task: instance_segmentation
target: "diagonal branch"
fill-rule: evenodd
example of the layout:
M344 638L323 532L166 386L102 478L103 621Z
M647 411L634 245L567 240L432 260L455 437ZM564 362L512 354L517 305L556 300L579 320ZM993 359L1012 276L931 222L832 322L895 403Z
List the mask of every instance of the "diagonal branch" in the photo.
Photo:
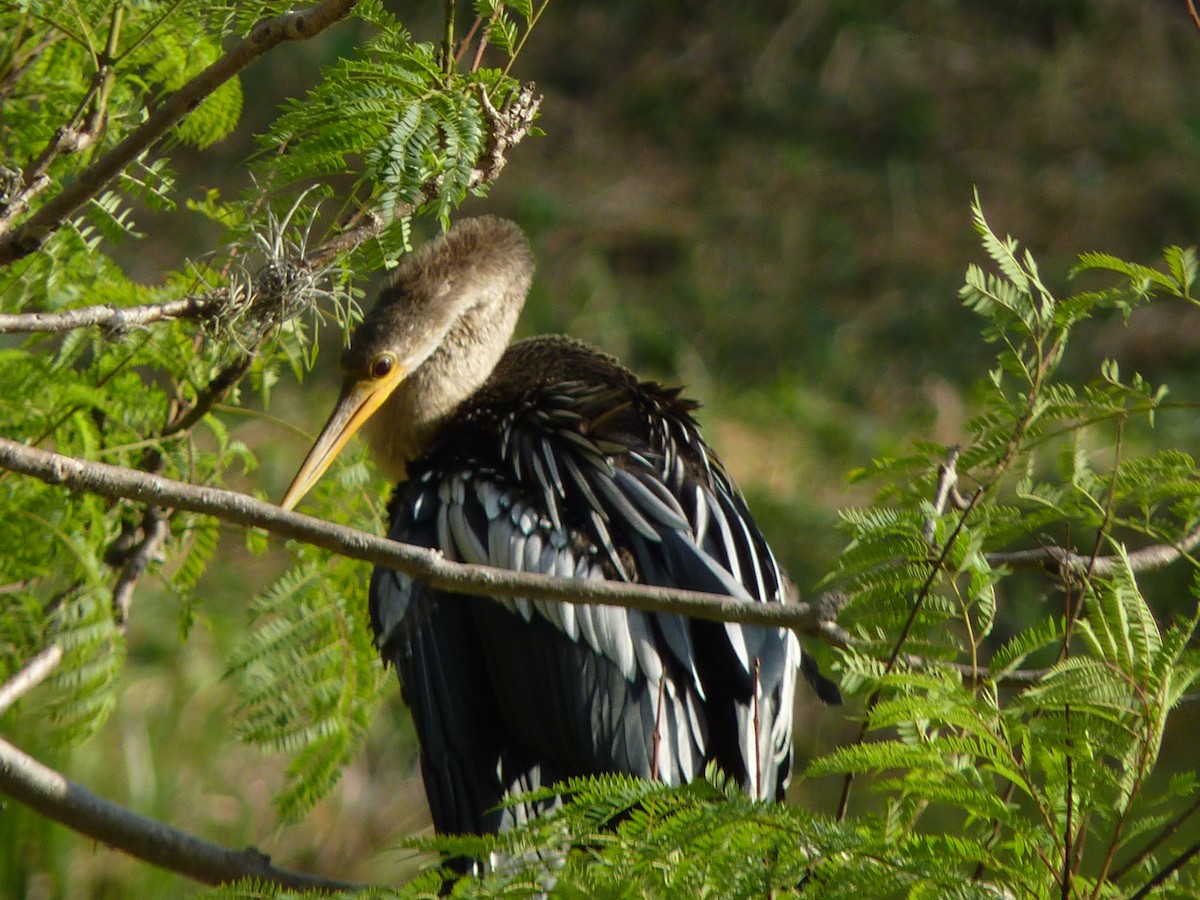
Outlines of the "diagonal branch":
M117 625L122 629L126 629L135 588L150 564L159 554L170 532L169 512L153 506L146 509L141 528L141 538L123 564L112 594L112 608Z
M113 148L101 156L14 230L0 233L0 266L8 265L36 251L47 238L131 163L160 139L203 99L254 61L285 41L310 39L349 15L359 0L324 0L315 6L298 12L284 14L258 23L244 39L157 106L144 122Z
M78 832L142 860L201 882L214 885L252 878L287 889L330 893L354 889L359 886L271 865L270 857L254 848L234 850L218 846L134 812L95 794L26 754L5 740L0 739L0 790L40 814Z
M440 553L375 536L359 530L298 514L234 491L192 485L120 467L75 459L0 438L0 467L79 491L94 493L112 499L129 499L155 506L192 511L307 543L350 557L401 571L440 590L472 595L553 600L575 604L603 604L718 621L791 628L839 647L849 644L849 633L822 614L824 606L813 603L782 604L732 600L727 596L633 584L559 578L447 561Z
M48 677L60 663L64 654L63 648L56 644L51 644L38 653L0 686L0 714L2 714L26 693L34 688Z

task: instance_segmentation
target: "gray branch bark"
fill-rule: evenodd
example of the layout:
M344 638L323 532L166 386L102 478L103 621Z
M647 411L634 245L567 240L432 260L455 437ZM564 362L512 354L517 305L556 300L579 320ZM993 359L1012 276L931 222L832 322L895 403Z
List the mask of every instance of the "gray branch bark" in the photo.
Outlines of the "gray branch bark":
M152 819L140 815L97 795L36 760L0 738L0 791L46 817L139 859L201 882L214 885L253 878L293 890L333 892L356 889L360 886L284 869L271 864L270 857L254 848L234 850L216 845Z
M40 312L13 314L0 314L0 333L58 332L96 325L115 332L146 325L165 319L201 317L227 299L220 295L201 297L188 297L162 303L128 307L116 307L108 305L98 305L57 312Z
M1119 556L1096 556L1080 554L1055 545L1027 550L989 553L984 556L991 566L1005 566L1015 569L1047 569L1071 575L1091 574L1102 578L1111 575L1117 567L1124 564ZM1131 571L1142 572L1163 568L1188 555L1200 545L1200 528L1196 528L1174 544L1153 545L1129 552L1127 558Z
M478 596L521 597L579 604L603 604L717 621L790 628L841 647L849 642L849 634L825 616L823 604L773 604L732 600L726 596L636 584L557 578L447 561L436 551L395 542L365 532L285 510L237 492L197 486L107 464L79 460L0 438L0 467L73 490L205 514L248 527L256 527L354 558L401 571L444 591Z
M61 661L64 654L62 647L52 643L37 654L18 671L0 686L0 714L2 714L26 693L33 689L52 673Z

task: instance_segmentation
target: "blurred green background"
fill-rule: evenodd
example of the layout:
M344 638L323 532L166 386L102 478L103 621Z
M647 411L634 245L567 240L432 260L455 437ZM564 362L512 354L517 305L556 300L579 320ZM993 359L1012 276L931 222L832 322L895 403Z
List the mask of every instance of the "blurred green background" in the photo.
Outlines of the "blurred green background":
M916 437L952 443L961 437L971 383L987 371L992 353L955 297L966 264L981 259L968 208L975 188L996 231L1013 233L1035 252L1049 284L1062 290L1076 253L1093 249L1152 264L1164 245L1195 245L1200 227L1200 40L1183 0L913 0L811 0L753 3L554 0L513 71L542 90L542 138L520 144L491 195L463 208L515 218L533 238L540 268L520 333L564 332L599 344L645 376L684 384L706 405L701 419L786 567L810 594L840 548L834 510L870 497L846 484L845 472ZM418 862L393 842L428 826L407 719L396 692L341 786L301 824L278 829L269 802L284 762L235 743L230 725L234 690L222 677L228 648L246 623L245 602L283 570L284 553L247 557L242 536L232 530L204 585L199 624L186 644L179 640L178 609L147 580L135 604L123 700L104 730L79 749L58 756L31 734L16 738L79 781L120 802L231 847L253 842L284 864L357 880L399 882ZM0 815L0 892L28 898L166 896L193 889L9 806ZM299 94L358 37L351 23L310 44L284 48L245 75L246 116L236 135L206 152L179 150L174 163L199 197L206 188L242 189L253 137L282 98ZM1189 398L1199 382L1200 312L1165 305L1138 313L1126 328L1118 320L1089 323L1074 348L1073 364L1083 378L1108 356ZM315 432L333 401L337 335L331 331L317 372L302 386L280 386L267 417L230 417L235 435L259 452L262 466L240 486L279 495L307 447L307 437L279 425L275 416ZM128 253L130 271L149 282L184 257L211 249L212 233L178 215ZM831 747L856 726L803 693L796 737L802 760ZM438 39L441 3L390 4L420 40ZM793 799L828 811L829 797L802 785ZM1166 421L1167 433L1186 434L1188 424ZM1187 734L1168 740L1186 754Z

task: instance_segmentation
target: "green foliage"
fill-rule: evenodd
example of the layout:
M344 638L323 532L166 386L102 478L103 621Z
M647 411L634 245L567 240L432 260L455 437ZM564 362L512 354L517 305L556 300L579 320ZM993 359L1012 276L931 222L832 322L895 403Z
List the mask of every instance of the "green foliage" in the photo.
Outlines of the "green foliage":
M123 150L157 109L235 47L261 19L293 12L285 2L39 2L0 4L0 137L6 160L0 172L0 239L21 229L67 185L87 184L102 160L120 158L119 174L50 227L45 242L0 267L0 314L55 313L96 306L133 311L190 298L208 307L186 319L161 318L135 328L118 319L105 325L0 335L0 416L4 437L84 459L118 465L200 485L227 487L258 467L257 457L232 429L247 421L272 422L266 410L274 385L315 365L317 327L329 316L345 330L357 315L358 273L382 268L407 249L412 218L427 215L444 223L471 191L483 191L478 168L492 129L483 98L500 107L519 85L496 69L465 68L411 37L377 1L359 3L338 30L344 55L327 43L305 51L322 74L307 96L291 96L257 138L260 150L249 170L210 162L213 184L183 187L172 172L177 157L208 151L239 129L244 101L240 75L212 85L161 141ZM211 574L228 552L218 523L208 517L65 493L35 480L0 473L0 685L51 643L66 651L48 682L4 717L4 724L71 749L96 731L123 700L129 654L156 652L133 639L115 590L126 575L141 584L129 613L136 627L142 602L177 603L180 641L209 640ZM229 677L241 695L233 729L244 742L284 755L288 775L275 798L282 822L295 821L332 788L361 747L385 685L363 608L364 567L299 548L294 569L251 603L243 636L222 648ZM343 466L315 499L326 504L328 518L363 524L380 521L383 487L371 483L362 461ZM348 226L379 223L373 240L344 239ZM185 246L199 223L201 249L189 258L169 245ZM158 514L168 523L163 541L150 536ZM278 56L304 46L297 32Z
M450 212L465 196L473 166L484 148L486 130L476 88L493 92L502 84L498 72L446 75L431 44L415 44L399 24L379 12L376 19L383 29L349 58L339 60L325 71L323 79L309 96L289 102L269 133L262 137L263 159L268 171L263 182L273 187L346 171L350 159L360 158L365 162L355 187L370 191L371 203L385 219L392 220L401 205L422 205L428 198L444 223ZM385 250L385 256L403 249L402 245Z
M391 678L383 679L376 649L361 607L362 567L345 560L329 565L327 560L302 549L299 564L251 604L252 627L233 650L229 671L237 677L242 700L236 727L241 739L291 756L286 787L275 797L283 821L295 821L331 788L359 746L378 703L382 687L392 688Z
M888 505L843 514L850 538L836 577L852 596L843 618L862 640L843 656L843 687L869 695L864 729L875 738L841 748L813 765L806 776L869 777L871 790L882 794L908 864L920 847L937 850L938 870L1028 896L1129 896L1179 855L1181 843L1164 825L1194 788L1191 774L1163 789L1154 770L1171 715L1200 675L1195 605L1163 597L1149 603L1140 582L1146 569L1169 562L1171 546L1184 545L1200 523L1196 497L1200 481L1192 456L1155 441L1156 418L1192 408L1166 404L1167 390L1105 361L1093 382L1075 386L1060 376L1069 340L1079 323L1111 309L1123 314L1164 297L1189 302L1195 253L1170 248L1165 273L1094 254L1082 257L1077 273L1102 269L1123 276L1123 284L1058 299L1042 281L1032 255L992 232L976 202L975 222L996 271L970 267L961 296L984 319L984 337L998 345L997 366L975 392L982 411L968 422L970 440L948 458L944 447L920 446L910 456L877 460L858 477L880 480ZM1001 644L994 634L998 595L1011 601L1022 554L1057 544L1077 555L1049 573L1034 595L1044 611ZM1188 869L1167 879L1168 889L1184 891L1197 875ZM913 887L935 891L936 883L923 874ZM1167 555L1148 564L1146 549ZM1035 658L1049 669L1025 668Z

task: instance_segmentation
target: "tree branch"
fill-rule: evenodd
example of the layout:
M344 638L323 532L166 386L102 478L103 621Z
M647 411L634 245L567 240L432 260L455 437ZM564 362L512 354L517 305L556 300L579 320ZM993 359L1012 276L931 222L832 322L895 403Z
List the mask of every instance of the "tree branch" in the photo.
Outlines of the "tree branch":
M1112 881L1120 881L1128 873L1141 864L1167 840L1176 834L1182 825L1192 816L1200 810L1200 798L1197 798L1184 810L1164 826L1154 838L1136 854L1119 867L1112 869L1111 876Z
M1200 854L1200 841L1197 841L1169 863L1135 893L1131 895L1130 900L1138 900L1149 895L1168 880L1170 876L1187 864L1191 859Z
M0 438L0 467L74 490L204 514L249 527L259 527L275 534L406 573L442 591L474 595L551 600L577 604L603 604L718 621L791 628L837 646L845 646L851 638L840 626L822 615L820 605L807 603L781 604L733 600L726 596L626 583L557 578L447 561L436 551L395 542L354 529L288 511L237 492L193 485L111 465L79 460Z
M1040 681L1049 673L1050 669L1015 669L995 676L989 668L963 663L950 662L943 660L931 660L915 654L905 654L902 658L908 666L917 669L949 668L959 673L972 683L991 681L997 684L1013 686L1034 684Z
M0 687L0 714L2 714L26 693L46 679L60 663L64 653L63 648L56 644L51 644L39 652L5 682Z
M142 536L135 549L124 563L113 590L112 605L115 619L119 627L123 629L127 626L134 591L139 580L150 564L158 555L170 532L168 512L153 506L147 509L142 522Z
M1014 569L1048 569L1065 575L1088 574L1102 577L1111 575L1117 566L1125 564L1119 556L1105 556L1081 555L1060 547L1052 546L1017 551L986 553L985 558L992 567L1007 566ZM1154 545L1130 552L1126 556L1133 572L1141 572L1162 568L1184 557L1200 545L1200 526L1174 544Z
M925 519L923 534L926 542L932 549L937 550L935 535L935 517L942 516L948 501L953 500L957 509L962 509L966 502L957 491L958 475L956 467L962 450L957 444L947 448L947 459L939 468L939 477L931 515Z
M285 41L310 39L350 14L359 0L325 0L315 6L299 12L284 14L258 23L242 41L158 105L143 123L112 149L100 157L14 230L0 232L0 266L7 265L36 251L57 228L114 179L121 171L161 138L201 101L255 60Z
M356 889L360 886L272 866L269 856L252 847L241 850L232 850L213 844L157 821L140 815L93 793L0 738L0 790L36 812L73 830L144 861L204 883L215 885L251 878L269 882L285 889L332 892Z
M143 326L165 319L202 318L228 300L222 292L217 294L171 300L165 303L126 307L103 305L84 307L57 312L42 312L11 314L0 314L0 333L59 332L96 325L113 332L119 333L130 328Z

